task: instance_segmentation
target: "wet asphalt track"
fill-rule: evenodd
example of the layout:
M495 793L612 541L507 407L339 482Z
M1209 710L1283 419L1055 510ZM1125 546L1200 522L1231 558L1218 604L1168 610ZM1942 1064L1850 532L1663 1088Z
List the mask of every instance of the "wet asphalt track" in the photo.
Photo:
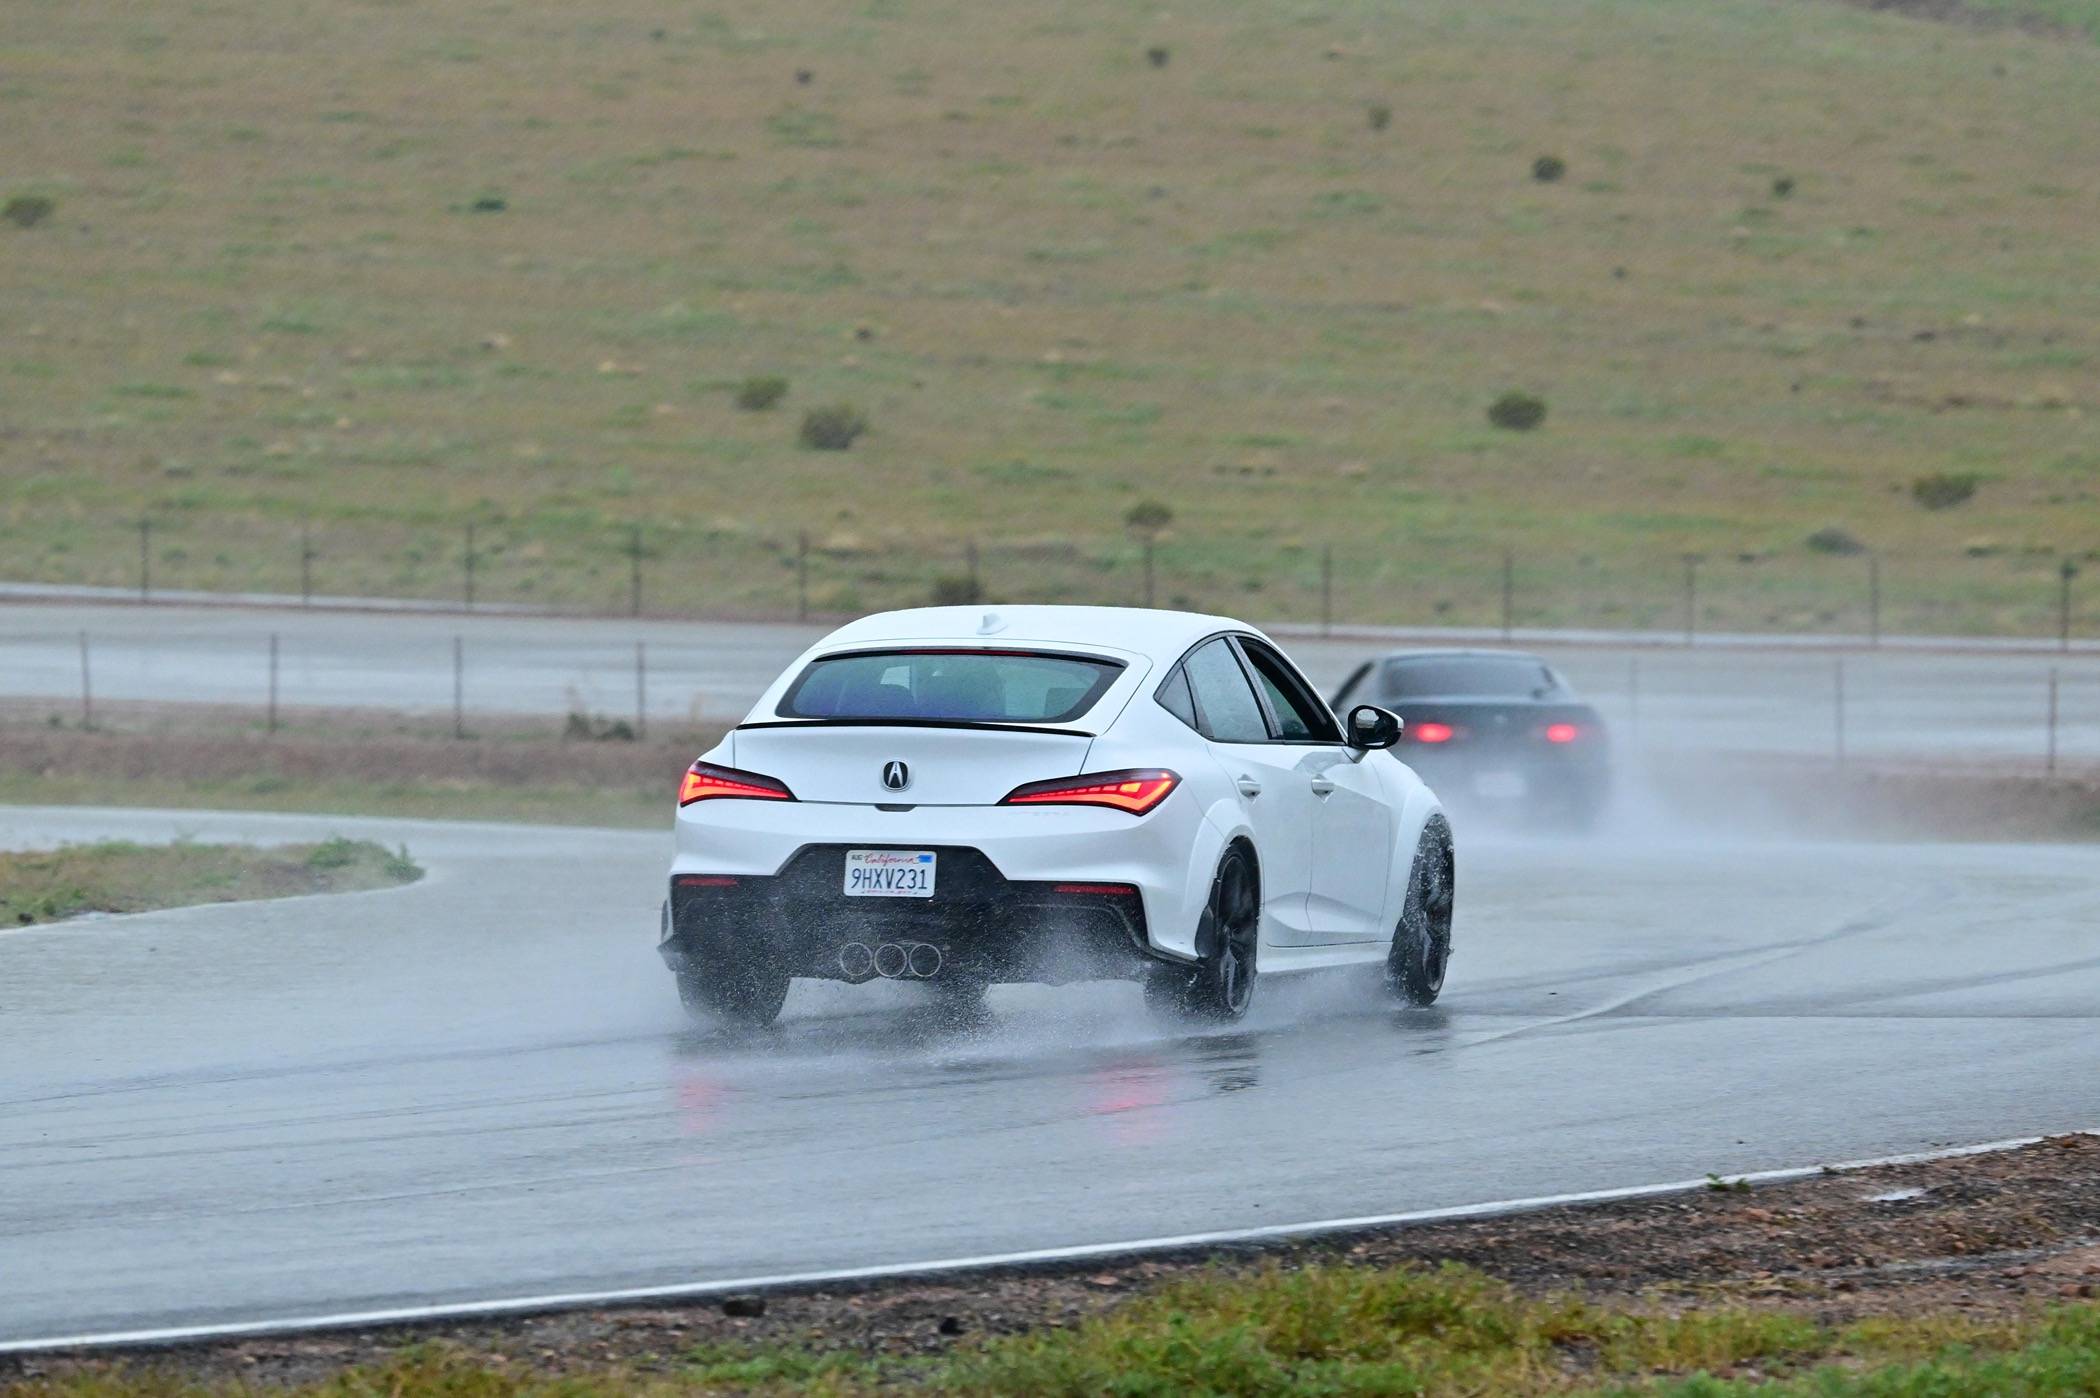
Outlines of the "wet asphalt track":
M0 845L106 836L286 839L338 832L407 842L432 876L406 891L165 912L0 935L0 1341L895 1263L1380 1213L1753 1170L2100 1124L2100 856L2088 848L1706 845L1630 840L1556 846L1464 840L1458 952L1442 1006L1401 1012L1359 979L1266 984L1244 1027L1189 1035L1150 1022L1130 986L999 990L985 1025L946 1027L902 987L798 987L779 1031L745 1040L689 1028L651 948L663 836L260 815L0 810Z

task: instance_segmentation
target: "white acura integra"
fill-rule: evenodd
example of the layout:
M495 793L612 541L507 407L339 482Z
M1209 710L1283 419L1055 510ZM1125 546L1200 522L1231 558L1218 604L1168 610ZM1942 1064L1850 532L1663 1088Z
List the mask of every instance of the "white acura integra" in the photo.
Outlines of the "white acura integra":
M1396 994L1425 1005L1439 994L1450 949L1455 871L1449 826L1433 793L1390 752L1400 720L1368 704L1351 709L1345 728L1273 641L1229 618L1135 609L1020 606L927 608L872 615L840 628L803 653L682 781L661 950L689 1007L752 1025L773 1020L794 977L919 980L966 997L995 982L1141 978L1153 1005L1225 1020L1245 1013L1257 976L1383 961Z

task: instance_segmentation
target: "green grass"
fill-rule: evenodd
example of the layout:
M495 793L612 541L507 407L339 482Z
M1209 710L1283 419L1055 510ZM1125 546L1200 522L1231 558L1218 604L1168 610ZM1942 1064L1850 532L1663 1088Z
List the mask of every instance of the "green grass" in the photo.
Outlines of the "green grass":
M414 881L423 874L404 848L393 852L371 842L336 837L317 844L263 847L182 842L162 846L113 841L64 846L52 851L0 852L0 926L53 922L88 912L125 913L198 904L388 887Z
M779 1347L712 1346L656 1362L648 1372L567 1366L557 1375L485 1361L462 1349L429 1344L291 1391L327 1398L593 1398L602 1394L782 1393L843 1395L903 1389L1037 1398L1173 1398L1177 1395L1372 1395L1582 1394L1900 1396L2091 1394L2100 1384L2100 1306L2071 1306L2009 1322L1982 1322L1951 1314L1828 1325L1782 1311L1719 1304L1648 1313L1571 1298L1528 1299L1472 1271L1319 1267L1207 1275L1179 1282L1068 1328L1044 1328L923 1358L868 1358ZM147 1369L117 1368L0 1388L6 1398L82 1398L248 1392L229 1384L187 1386Z
M1519 557L1521 621L1672 625L1680 554L1705 555L1705 626L1826 629L1863 624L1861 571L1808 555L1808 534L1838 524L1887 555L1883 619L1890 630L2049 630L2057 561L2100 549L2090 436L2100 325L2100 184L2085 177L2100 97L2100 0L1972 0L1973 9L2043 17L2070 35L1930 22L1817 0L1446 0L1215 5L1161 16L1108 0L1017 6L893 0L843 13L819 0L751 0L676 14L648 0L445 0L417 5L231 0L143 21L125 0L23 6L2 49L10 140L0 193L51 192L59 210L35 228L0 227L13 293L0 304L8 431L0 440L0 555L10 576L126 585L136 579L136 518L149 513L160 585L296 591L300 522L310 521L324 591L456 596L464 520L478 521L480 596L603 609L626 604L628 523L646 524L654 607L734 614L794 607L796 533L811 535L811 603L833 612L920 601L977 540L995 597L1131 601L1141 565L1122 513L1146 496L1172 504L1158 599L1283 619L1317 612L1321 548L1335 549L1340 614L1368 621L1493 621L1505 546ZM798 448L801 413L831 401L860 405L870 431L842 453ZM1906 492L1926 473L1979 475L1973 502L1926 512ZM760 372L791 380L781 413L741 413L723 387ZM1486 406L1510 389L1546 399L1538 431L1494 431ZM1530 178L1539 154L1568 162L1556 184Z

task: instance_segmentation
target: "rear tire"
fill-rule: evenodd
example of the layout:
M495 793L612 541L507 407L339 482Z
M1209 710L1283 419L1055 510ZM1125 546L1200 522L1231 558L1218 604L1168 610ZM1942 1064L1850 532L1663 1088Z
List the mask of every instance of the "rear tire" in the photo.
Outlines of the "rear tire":
M725 957L709 968L678 971L677 984L681 1000L688 1012L743 1028L763 1028L775 1022L784 1005L791 979L786 972L764 967L727 964Z
M1405 904L1394 934L1387 963L1387 983L1394 993L1413 1006L1431 1006L1442 990L1450 956L1455 895L1455 862L1449 825L1440 814L1427 822L1413 861Z
M1235 843L1221 859L1197 933L1198 963L1193 968L1163 967L1155 970L1145 985L1147 1004L1156 1011L1209 1022L1231 1022L1242 1018L1251 1002L1257 971L1260 900L1258 871L1251 848Z

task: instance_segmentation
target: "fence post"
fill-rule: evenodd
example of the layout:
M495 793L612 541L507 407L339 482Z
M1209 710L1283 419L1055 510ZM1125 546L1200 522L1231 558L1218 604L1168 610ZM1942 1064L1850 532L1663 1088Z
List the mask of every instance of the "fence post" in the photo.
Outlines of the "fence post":
M2067 558L2061 561L2059 572L2060 587L2059 604L2059 650L2066 652L2070 650L2072 582L2078 571L2077 566Z
M309 522L302 520L300 542L301 607L310 607L312 598L312 566L315 556L311 543Z
M642 558L643 554L642 527L638 522L631 526L629 549L631 566L630 615L638 618L642 612L643 583L642 576Z
M1869 619L1869 629L1870 647L1878 649L1881 644L1881 607L1880 564L1878 554L1870 553L1868 557Z
M84 731L94 729L89 640L87 630L78 632L82 704L82 727Z
M143 517L138 522L139 540L139 600L143 603L150 599L151 582L150 565L150 542L151 522L149 518Z
M1513 640L1514 562L1512 550L1504 548L1502 562L1501 623L1502 640L1506 645Z
M2053 777L2057 771L2058 754L2059 692L2060 678L2058 669L2052 667L2048 673L2047 696L2047 745L2046 772Z
M1331 635L1332 625L1332 592L1333 562L1331 545L1323 545L1321 564L1321 633L1323 637Z
M463 564L464 583L463 596L465 610L472 611L475 603L475 526L470 522L465 525Z
M808 621L808 563L809 543L807 531L799 531L797 538L796 568L797 572L797 622Z
M453 696L454 738L464 739L463 698L463 638L456 634L453 639L452 655L453 661Z
M268 676L267 731L274 734L278 728L279 666L279 634L273 630L268 636Z
M1835 660L1833 697L1834 705L1834 732L1836 765L1842 770L1847 760L1846 739L1846 701L1845 662L1842 656Z
M638 740L646 736L647 711L645 642L637 640L635 648L635 670L636 710L635 735Z
M1684 644L1688 647L1694 646L1696 641L1697 570L1699 558L1694 554L1685 554L1684 559Z

